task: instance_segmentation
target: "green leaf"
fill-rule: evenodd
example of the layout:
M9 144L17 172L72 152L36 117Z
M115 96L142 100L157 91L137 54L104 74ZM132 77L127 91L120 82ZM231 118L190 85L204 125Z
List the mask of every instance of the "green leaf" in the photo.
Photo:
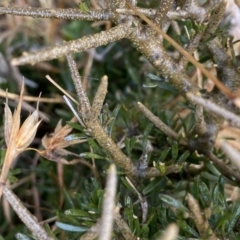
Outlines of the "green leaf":
M85 136L82 134L71 134L65 137L64 138L64 139L66 142L76 140L78 140L83 139L81 140L87 139L86 136Z
M206 179L209 180L209 181L215 183L213 182L218 182L219 178L220 177L216 177L218 176L212 174L212 173L207 172L203 171L205 172L201 172L201 176Z
M167 90L174 93L178 93L178 90L169 83L165 82L161 82L163 83L158 83L158 87L162 88L163 89Z
M208 170L215 175L219 177L221 176L221 174L216 168L213 164L208 161L204 163L206 164L205 165Z
M158 84L156 83L145 83L144 85L143 83L143 88L154 88L158 86Z
M152 122L151 124L150 122L145 129L144 132L142 142L142 152L145 153L146 151L148 139L149 134L153 126Z
M51 237L55 240L58 240L53 233L50 227L47 223L44 223L44 228L46 231L49 237Z
M179 201L167 195L163 194L159 194L159 196L162 201L170 206L171 206L181 211L183 210L184 211L188 212L188 209Z
M80 2L79 6L80 10L84 12L85 13L89 13L90 11L88 5L84 2Z
M66 231L75 232L86 232L89 228L81 226L76 226L69 224L64 223L56 221L56 223L55 223L57 226L59 228Z
M178 156L178 143L175 141L173 141L172 148L172 152L171 150L172 154L172 158L174 162L177 158Z
M134 233L136 236L140 236L141 232L141 228L140 224L139 219L136 215L133 215L134 225Z
M82 132L84 129L85 128L78 123L70 122L71 121L67 122L68 125L74 129L78 130Z
M63 190L64 197L66 206L69 206L71 208L75 208L74 204L71 198L65 188L61 189Z
M158 160L158 162L164 162L164 161L166 158L168 154L171 149L171 147L168 147L166 148L162 151L160 156Z
M27 235L21 233L17 233L15 236L16 239L19 240L32 240L32 238L27 236Z
M128 196L126 196L125 199L124 217L124 219L127 219L128 224L132 232L134 232L134 223L133 214L134 216L133 211L133 206L131 200L132 199Z
M146 238L147 239L149 235L149 228L147 224L143 224L141 228L142 228L141 231L141 236L142 238Z
M164 178L160 179L160 180L157 178L155 179L148 184L142 191L143 194L145 195L149 194L154 191L154 188L155 190L158 186L158 192L159 190L159 185L160 185L165 181Z
M223 230L225 227L228 223L229 218L231 217L231 213L226 211L225 211L223 216L221 216L218 220L216 224L216 228L220 228L220 226Z
M165 79L157 76L151 73L147 73L146 76L150 78L151 80L160 81L165 81Z
M233 230L234 227L236 223L240 218L240 203L236 204L232 210L232 213L228 221L227 233L228 233Z
M2 166L5 158L6 150L7 149L0 149L0 168Z
M109 123L108 128L108 133L111 137L112 136L112 132L114 124L120 110L122 105L120 104L118 104L114 109L112 113L112 116L113 120Z
M126 138L125 141L125 146L128 156L131 157L131 153L133 148L134 148L134 144L135 145L137 141L136 137L131 137L133 138Z
M203 203L204 207L205 209L205 207L209 207L211 203L211 198L209 190L207 186L204 182L200 181L199 182L199 189L201 202Z
M152 213L148 218L145 224L145 225L149 225L155 217L155 214L157 213Z
M225 196L225 189L224 191L225 187L224 185L225 185L224 177L221 175L219 178L219 190L222 195Z
M190 151L186 150L179 158L178 161L179 164L184 163L186 161L190 154Z
M121 180L127 189L135 195L138 194L136 192L129 183L126 179L125 177L121 177Z
M94 153L88 152L86 152L84 153L79 154L80 157L88 158L99 159L109 160L111 159L105 156L102 156Z
M78 209L67 209L69 210L65 210L64 213L64 214L77 217L86 217L91 218L92 216L92 215L85 211Z
M100 155L103 153L102 149L101 149L95 140L96 139L90 138L88 139L88 143L94 152Z
M191 191L194 197L198 200L199 198L199 178L195 177L194 180L194 182L191 188Z
M178 104L178 105L184 109L187 109L193 111L196 109L191 105L189 105L183 102L179 101Z
M186 232L194 236L195 237L199 237L198 233L183 220L177 220L177 224L180 228L182 230L185 232Z
M159 171L164 175L165 175L166 171L166 164L161 162L159 162L158 166L157 166Z

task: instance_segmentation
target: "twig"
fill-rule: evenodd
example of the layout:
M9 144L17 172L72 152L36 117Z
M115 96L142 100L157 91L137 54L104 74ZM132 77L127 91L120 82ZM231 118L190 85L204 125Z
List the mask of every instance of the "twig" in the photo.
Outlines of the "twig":
M209 22L205 31L203 40L206 40L212 37L216 30L219 24L222 19L223 15L224 15L227 3L227 1L225 0L223 0L220 4L214 11L214 12L210 18Z
M22 221L28 228L36 238L43 240L54 240L52 237L48 236L48 235L44 229L45 228L42 228L36 220L36 219L25 207L20 200L8 187L4 186L3 189L3 193L8 202L9 202L14 210Z
M172 6L173 2L173 0L161 0L158 8L155 14L153 20L154 18L153 22L157 25L161 26L162 22L165 18L167 14L167 13Z
M75 89L77 93L78 99L81 106L81 114L86 115L89 113L90 109L90 105L89 100L83 88L80 75L77 68L76 62L75 62L70 54L68 54L66 55L72 78L72 79L74 83Z
M75 20L83 20L94 21L109 20L112 18L111 14L106 15L106 11L102 10L89 10L88 14L83 12L83 11L76 9L71 9L73 8L68 9L46 8L24 7L26 8L16 7L0 7L0 14L10 14L20 16L27 16L37 18L49 18Z
M128 30L129 28L127 24L121 24L110 29L110 30L83 37L77 40L70 41L54 47L41 50L34 53L30 53L25 56L20 57L12 59L11 63L14 65L35 64L38 62L54 59L69 53L81 52L91 48L96 48L96 47L108 44L108 43L116 41L125 37L128 35Z
M210 159L222 174L228 178L231 177L235 178L235 182L236 180L239 184L240 182L240 174L236 172L230 168L219 159L212 153L206 153L205 155Z
M174 139L175 140L179 140L179 135L170 128L164 123L148 109L142 104L143 103L138 102L138 106L139 108L150 121L166 135ZM183 139L180 140L182 145L186 145L188 143Z
M189 92L186 95L189 100L197 104L199 104L211 112L213 112L221 116L227 120L232 124L235 126L240 127L240 117L233 113L219 106L213 102L209 100L207 100L201 97L195 95Z
M220 146L223 152L227 155L231 162L237 169L239 172L240 170L240 155L239 151L238 151L225 141L223 141Z
M172 44L173 48L174 47L183 55L194 65L199 68L204 75L208 78L211 79L222 92L231 99L234 99L235 97L229 89L225 86L212 74L200 63L198 62L184 49L175 41L164 32L158 27L150 20L140 12L133 6L128 2L126 2L127 6L133 10L136 14L146 22L156 31L164 37L168 42Z

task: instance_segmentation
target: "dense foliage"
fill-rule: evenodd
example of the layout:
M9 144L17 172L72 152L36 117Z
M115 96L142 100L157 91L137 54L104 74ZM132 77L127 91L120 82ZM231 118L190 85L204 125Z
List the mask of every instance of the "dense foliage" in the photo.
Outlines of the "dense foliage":
M0 239L79 239L170 239L239 239L240 210L239 191L240 176L238 129L240 125L238 91L240 78L237 42L230 36L231 22L225 18L227 0L198 1L194 0L128 1L82 1L78 3L62 1L18 1L10 6L3 2L0 8L1 29L0 42L0 111L4 117L0 121L0 164L1 168L0 185L1 204L0 213Z

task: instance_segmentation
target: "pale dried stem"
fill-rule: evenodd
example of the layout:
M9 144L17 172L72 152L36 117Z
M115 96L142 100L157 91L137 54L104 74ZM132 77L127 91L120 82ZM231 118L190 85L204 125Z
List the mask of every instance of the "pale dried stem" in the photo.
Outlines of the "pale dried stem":
M9 202L14 210L22 221L28 228L36 238L43 240L54 240L52 237L48 236L48 235L44 229L44 228L41 227L35 218L25 207L17 196L9 189L5 186L4 185L3 192L3 193L8 202Z
M240 155L239 151L238 151L225 141L223 141L220 146L223 152L227 155L231 162L237 169L240 173Z
M76 93L77 91L78 100L80 104L81 110L81 114L82 114L85 119L88 114L89 116L90 108L90 103L88 98L83 88L80 75L79 73L75 62L70 54L67 54L67 59L71 74L73 82L74 82Z
M52 98L43 98L28 96L23 96L23 101L36 102L50 103L63 103L63 102L62 98L58 97ZM8 91L8 99L14 100L18 100L19 99L19 95L18 94L10 93ZM6 98L6 92L1 89L0 90L0 97Z
M158 240L176 240L178 236L179 228L176 224L170 224L164 232L163 237L162 235L159 239L158 237Z
M189 100L194 103L199 104L209 111L217 114L221 116L231 123L232 124L237 127L240 127L240 117L233 113L219 106L215 103L209 100L207 100L199 96L197 96L189 92L186 95Z
M59 85L55 82L57 81L55 81L48 75L46 75L46 78L55 86L69 98L74 102L77 104L79 103L69 94Z
M14 65L35 64L38 62L45 61L57 58L66 54L71 53L81 52L91 48L96 48L96 47L105 45L111 42L113 42L123 38L127 36L129 28L128 24L121 24L115 27L114 27L109 30L80 38L80 39L67 42L60 45L49 48L44 49L34 53L30 53L25 56L13 59L11 63Z
M115 199L117 184L116 166L113 164L111 164L109 170L108 169L108 174L106 186L103 203L103 207L101 217L101 226L99 230L99 240L110 240L112 235L112 228L114 219L115 211L114 213L115 205Z

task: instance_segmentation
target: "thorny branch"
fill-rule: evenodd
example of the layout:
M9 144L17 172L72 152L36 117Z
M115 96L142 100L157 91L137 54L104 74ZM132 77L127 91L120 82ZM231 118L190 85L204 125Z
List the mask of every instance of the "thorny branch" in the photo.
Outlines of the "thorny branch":
M48 235L42 226L38 223L36 219L26 208L22 203L20 200L8 187L4 186L3 191L3 193L8 202L9 202L14 210L18 215L19 217L25 224L30 230L34 236L38 239L47 240L53 240L53 238L49 236Z
M194 95L204 100L199 88L188 76L185 72L187 61L190 61L198 67L207 76L214 81L221 91L215 91L209 94L219 102L220 108L224 107L229 110L238 113L238 110L231 101L234 96L233 92L239 85L239 75L238 68L233 64L220 43L217 38L209 41L217 28L224 12L226 5L226 0L218 1L216 0L208 1L203 5L199 5L196 1L188 0L174 2L162 0L159 8L157 10L149 9L135 8L136 2L121 1L116 0L108 3L101 2L102 9L98 10L90 10L86 13L79 10L71 9L46 9L27 7L29 8L0 7L0 13L34 17L88 20L109 20L117 25L109 30L84 37L33 53L12 60L12 64L16 65L29 64L34 64L40 61L44 61L53 59L69 53L84 51L91 48L101 46L125 38L129 39L135 46L153 65L179 92L184 95L188 92L188 97L192 103L196 102ZM85 124L99 143L114 159L117 164L127 172L137 176L136 168L128 157L119 150L117 146L109 136L105 132L97 121L98 115L106 93L106 92L100 97L95 97L94 103L91 109L91 114L83 113L87 110L89 113L89 104L85 98L84 102L81 101L81 113L85 119ZM198 135L188 141L192 150L200 150L204 147L205 151L211 152L219 129L223 122L223 118L219 118L216 114L212 112L206 117L202 108L196 105L195 112L196 125L194 131ZM189 42L186 51L175 42L166 34L169 24L164 27L164 31L160 30L155 24L162 25L159 23L168 22L175 19L188 19L193 21L197 21L200 25L205 21L206 27L202 26L201 28ZM198 47L201 40L205 40L209 51L217 60L217 64L219 65L218 76L221 82L217 78L211 74L188 53L191 53ZM162 39L159 34L165 38L184 55L183 59L177 62L168 55L162 44ZM139 175L147 177L159 175L154 169L148 168L145 173ZM146 21L150 25L143 25L139 16ZM75 72L74 80L76 77L75 85L80 82ZM108 82L106 80L102 80L101 87ZM167 133L176 139L169 129ZM233 121L233 116L229 116L230 120ZM150 19L148 19L142 14L146 14ZM208 16L212 10L211 17ZM79 99L83 97L80 93ZM223 65L228 67L222 68ZM77 91L80 89L76 86ZM67 61L71 61L69 57ZM89 118L90 114L92 119Z
M83 117L83 121L86 127L89 132L98 142L101 147L109 154L112 159L130 178L134 177L135 178L141 177L150 178L156 176L160 176L164 174L155 168L139 169L133 163L129 157L124 154L113 140L105 131L103 127L100 123L98 119L101 110L107 93L108 80L107 76L103 76L92 104L90 112L84 108L78 110ZM83 88L81 82L74 86L77 88L77 92L80 106L86 106L86 102L90 102L89 101ZM70 70L74 79L73 81L77 82L79 79L76 73L77 72L76 65L72 58L68 55L68 63L70 67ZM177 165L174 165L167 167L165 175L173 172L177 172L181 169Z
M35 64L41 61L46 61L66 55L78 95L79 105L79 114L82 119L87 130L98 142L111 158L113 162L132 178L150 178L165 175L152 166L142 170L137 168L128 156L124 154L113 140L105 131L98 119L107 91L108 80L106 76L102 78L99 88L91 105L82 86L76 65L70 55L71 53L80 52L126 38L132 42L138 51L142 53L157 70L186 98L190 100L190 104L195 105L195 129L189 139L179 139L178 134L164 124L139 102L139 107L149 119L167 135L177 140L186 147L204 154L218 167L222 174L234 176L236 180L240 182L240 176L217 158L212 152L218 132L223 123L224 117L239 126L239 117L234 114L239 114L239 109L234 105L235 91L240 85L239 81L240 77L239 68L226 53L223 45L214 35L225 10L227 0L210 0L201 6L194 0L163 0L159 2L165 7L155 10L138 8L134 7L136 2L115 0L107 3L103 1L102 10L91 10L87 13L77 10L48 9L1 7L0 13L34 17L87 20L91 21L107 20L113 22L116 26L106 31L87 36L26 55L12 60L12 65ZM170 24L165 24L175 19L183 19L197 22L202 28L189 41L186 51L166 34ZM218 88L206 94L194 83L186 73L186 68L188 60L200 69L208 78L213 80ZM199 47L204 48L213 56L213 62L217 62L217 77L213 76L190 55ZM216 239L206 220L199 217L201 213L198 204L192 196L188 194L187 201L193 216L197 212L195 222L199 232L208 232L210 239ZM174 60L164 48L162 36L174 46L184 56L178 61ZM176 165L167 166L165 174L181 171L180 167ZM211 109L207 116L202 107ZM148 23L148 25L142 25L142 19ZM217 108L213 102L218 102ZM162 30L156 25L162 26ZM206 27L202 26L205 21Z

